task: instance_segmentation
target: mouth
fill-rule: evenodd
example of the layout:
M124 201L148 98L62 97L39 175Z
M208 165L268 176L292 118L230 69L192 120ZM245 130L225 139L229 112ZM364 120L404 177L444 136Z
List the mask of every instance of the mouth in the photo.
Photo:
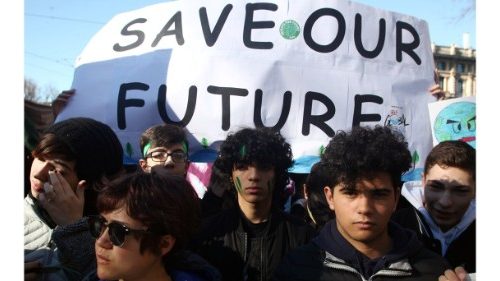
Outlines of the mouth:
M43 184L35 183L32 182L31 185L31 189L38 193L43 193L44 191Z
M96 255L96 259L98 264L105 264L110 262L111 261L107 258L101 255L97 254Z
M435 216L439 219L446 219L451 218L449 217L453 216L453 213L451 212L446 212L434 209Z
M244 189L246 190L245 191L248 193L254 194L255 193L260 193L262 189L258 187L248 187Z
M375 223L368 221L361 221L353 223L358 227L362 229L369 229L375 226Z
M471 142L476 140L476 137L474 136L470 136L468 137L464 137L458 140L465 142Z

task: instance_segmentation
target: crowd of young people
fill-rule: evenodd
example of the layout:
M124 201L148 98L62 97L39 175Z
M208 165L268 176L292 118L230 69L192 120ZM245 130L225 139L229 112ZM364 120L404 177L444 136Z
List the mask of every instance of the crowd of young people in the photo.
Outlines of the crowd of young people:
M460 265L469 273L475 273L475 149L461 141L445 141L433 148L426 160L422 181L401 183L402 176L411 166L411 157L404 136L388 127L356 127L349 131L336 132L318 163L314 165L304 185L304 216L297 216L285 211L286 187L289 182L293 157L290 145L279 133L266 128L245 128L228 134L213 165L209 187L203 198L199 198L186 177L189 164L189 143L184 129L175 125L160 124L147 129L139 140L142 156L135 169L125 169L122 164L123 150L117 137L107 125L89 118L72 118L57 123L48 128L33 151L30 179L31 189L25 200L25 280L337 280L439 280L466 278Z

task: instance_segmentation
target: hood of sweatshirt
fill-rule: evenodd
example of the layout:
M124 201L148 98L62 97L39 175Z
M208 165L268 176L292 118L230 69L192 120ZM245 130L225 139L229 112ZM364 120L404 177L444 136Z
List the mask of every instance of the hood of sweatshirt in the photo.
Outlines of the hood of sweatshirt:
M387 267L391 264L414 255L424 246L418 239L415 233L401 227L395 223L390 222L388 226L388 231L393 243L392 249L383 256L372 260L365 256L353 247L340 233L337 228L335 219L333 219L325 225L317 236L312 240L316 245L355 268L366 277L371 275L381 269Z

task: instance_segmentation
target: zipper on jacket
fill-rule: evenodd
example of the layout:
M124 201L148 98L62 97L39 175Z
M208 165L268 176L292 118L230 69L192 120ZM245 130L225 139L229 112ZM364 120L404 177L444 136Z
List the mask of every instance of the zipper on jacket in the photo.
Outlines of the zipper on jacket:
M243 250L242 248L243 256L243 260L246 264L248 258L247 254L248 244L248 236L246 232L244 232L243 235Z
M337 261L336 262L337 258L333 259L329 258L328 255L332 256L327 251L327 256L325 260L323 263L326 267L338 270L346 271L352 273L353 273L360 277L362 281L367 281L357 270L350 266L345 263L338 262L342 260Z
M412 274L411 272L395 270L382 269L374 274L369 278L369 281L373 280L373 278L380 276L399 277L404 277L411 276Z
M345 261L334 256L327 252L325 252L326 256L323 264L327 267L331 268L345 271L353 273L357 275L364 281L370 281L374 278L379 276L400 277L412 276L411 267L406 260L407 259L391 264L392 268L388 268L380 270L371 276L366 280L363 275L354 268L345 263ZM398 266L399 268L393 268Z

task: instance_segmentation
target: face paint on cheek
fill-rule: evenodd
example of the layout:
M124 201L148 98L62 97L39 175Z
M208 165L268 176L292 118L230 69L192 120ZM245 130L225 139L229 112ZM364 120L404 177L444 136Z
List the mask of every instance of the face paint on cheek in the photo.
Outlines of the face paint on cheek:
M236 181L235 179L234 184L238 192L238 193L242 193L242 187L241 182L239 178L240 177L236 177Z

